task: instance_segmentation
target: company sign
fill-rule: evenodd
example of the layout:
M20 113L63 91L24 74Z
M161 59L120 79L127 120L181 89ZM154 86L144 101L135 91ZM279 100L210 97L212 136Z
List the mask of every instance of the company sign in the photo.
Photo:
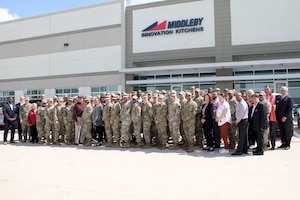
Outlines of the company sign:
M158 21L152 24L148 27L143 30L142 29L141 37L150 37L166 35L175 34L180 34L191 33L200 32L204 31L204 27L202 25L204 19L205 18L201 17L200 18L196 18L186 19L181 20L169 21L165 20L159 24L158 25Z

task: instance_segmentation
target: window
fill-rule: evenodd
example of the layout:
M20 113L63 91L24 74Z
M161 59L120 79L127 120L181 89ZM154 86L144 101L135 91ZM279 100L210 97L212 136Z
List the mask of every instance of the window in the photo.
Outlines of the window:
M15 97L15 92L13 91L0 91L0 102L3 103L1 102L6 102L8 97L11 96L13 99L13 103L15 99L14 95Z
M63 97L64 95L68 95L70 97L78 96L79 93L79 89L77 88L57 88L56 91L56 96L59 97Z
M45 94L45 91L43 90L27 90L24 92L24 96L29 97L29 99L40 99L40 96L43 94Z
M253 75L253 71L237 71L236 73L235 71L235 76L246 76Z
M105 86L91 87L91 94L92 96L96 96L100 95L100 94L105 92L116 93L118 92L118 86L116 85L112 85L114 86Z

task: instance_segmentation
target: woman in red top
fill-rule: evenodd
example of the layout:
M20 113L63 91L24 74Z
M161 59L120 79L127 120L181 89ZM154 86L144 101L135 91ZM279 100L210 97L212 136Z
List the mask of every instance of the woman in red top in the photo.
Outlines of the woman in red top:
M36 115L37 105L38 104L34 103L32 104L32 108L28 115L28 124L30 128L30 134L32 137L32 141L31 141L32 143L36 142L37 144L38 140L37 136L36 119Z

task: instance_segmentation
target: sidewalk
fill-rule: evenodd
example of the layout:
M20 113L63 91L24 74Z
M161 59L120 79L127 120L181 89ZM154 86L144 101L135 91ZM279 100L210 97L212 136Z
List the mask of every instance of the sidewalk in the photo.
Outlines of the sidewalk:
M204 199L280 199L299 200L298 188L300 177L299 171L300 167L300 139L294 137L292 140L291 149L287 151L283 150L266 151L264 156L255 156L251 155L234 157L230 155L221 154L216 151L212 152L203 151L198 148L195 152L189 154L182 150L172 151L168 150L162 151L155 148L147 149L129 149L98 147L68 146L49 146L26 143L22 143L3 145L2 140L3 135L1 130L0 157L0 192L3 199L15 200L19 199L42 200L94 199L135 200ZM277 146L281 145L277 141Z

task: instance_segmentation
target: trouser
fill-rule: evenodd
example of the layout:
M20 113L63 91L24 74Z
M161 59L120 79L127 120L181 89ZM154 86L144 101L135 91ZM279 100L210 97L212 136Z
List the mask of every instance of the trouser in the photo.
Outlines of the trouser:
M63 121L62 119L58 119L60 120L56 123L55 123L54 127L55 127L54 141L57 142L58 142L59 138L60 133L61 134L63 139L64 139L65 133L65 131Z
M133 135L135 138L137 143L140 143L141 141L141 131L140 133L141 127L141 122L133 122Z
M85 122L83 123L82 124L82 128L80 138L80 142L83 143L85 139L86 140L88 141L92 139L91 131L92 129L92 123L90 122Z
M219 127L217 121L216 123L214 119L213 124L213 130L214 142L215 148L219 148L220 146L220 139L221 139Z
M255 134L256 138L257 145L256 149L256 152L260 153L263 152L263 130L260 130L256 131L251 131Z
M66 139L68 143L74 143L75 137L75 126L74 121L70 121L65 124L65 129Z
M284 122L279 121L278 123L280 131L281 140L283 145L286 146L290 146L291 139L293 134L293 123L294 122L286 120L288 121Z
M27 137L29 130L30 132L27 120L23 120L21 126L22 126L22 130L23 140L26 141L27 141ZM30 136L30 133L29 134Z
M41 122L37 122L36 127L37 127L38 135L38 139L42 139L41 138L45 137L45 122L39 121Z
M270 137L271 145L274 149L276 145L275 146L276 140L276 128L277 122L273 121L270 121Z
M14 137L15 131L17 124L17 122L15 121L11 122L5 122L4 125L4 137L3 141L6 142L7 142L8 131L10 130L11 132L11 136L10 141L14 141Z
M77 122L79 123L75 123L75 144L79 144L79 139L81 134L82 122L81 117L77 117Z
M114 138L114 140L118 143L119 143L120 137L120 125L119 118L115 119L111 122L112 131Z
M188 145L189 144L193 143L194 145L195 140L194 142L195 138L195 121L193 120L189 121L188 121L184 123L183 122L183 127L186 137Z
M17 123L18 129L18 137L19 141L22 141L22 127L20 121L20 120L19 118Z
M200 118L200 115L196 115L195 130L195 136L197 140L203 140L203 136L204 134L203 129L203 125Z
M165 145L168 141L167 127L167 123L163 123L159 122L156 124L156 128L158 133L157 139L160 144Z
M169 122L169 127L171 138L172 136L173 143L178 143L179 141L179 134L180 136L179 129L179 121L173 121Z
M207 123L206 121L203 125L204 133L206 139L207 145L207 147L213 147L214 139L213 130L212 126L213 128L212 122L211 124L207 124Z
M150 134L151 128L151 120L144 120L143 123L143 133L146 144L150 144L151 142L151 138Z
M109 121L104 121L104 126L105 130L106 138L108 142L112 142L112 129Z
M235 144L237 140L236 130L235 120L233 121L232 122L230 126L228 135L230 147L235 148Z
M47 140L47 142L50 142L50 134L52 131L52 142L54 139L54 132L55 128L54 130L54 125L49 122L46 122L45 128L46 132L46 136L45 136Z
M247 143L248 145L247 138L247 133L248 119L244 119L242 120L238 123L238 127L239 137L238 144L236 152L247 153L248 151L248 147Z
M271 129L267 128L266 128L263 133L263 144L266 145L268 144L269 138L269 130Z
M103 125L99 125L101 126L95 126L95 132L97 135L98 139L98 143L101 143L103 138Z
M224 147L225 149L229 149L228 137L228 133L230 125L230 123L226 122L226 123L220 126L219 127L220 133L224 143Z
M32 125L31 127L30 125L30 129L31 141L32 143L37 142L38 142L38 135L36 125Z
M121 126L121 140L125 142L129 141L130 135L129 131L131 124L132 123L122 123Z

